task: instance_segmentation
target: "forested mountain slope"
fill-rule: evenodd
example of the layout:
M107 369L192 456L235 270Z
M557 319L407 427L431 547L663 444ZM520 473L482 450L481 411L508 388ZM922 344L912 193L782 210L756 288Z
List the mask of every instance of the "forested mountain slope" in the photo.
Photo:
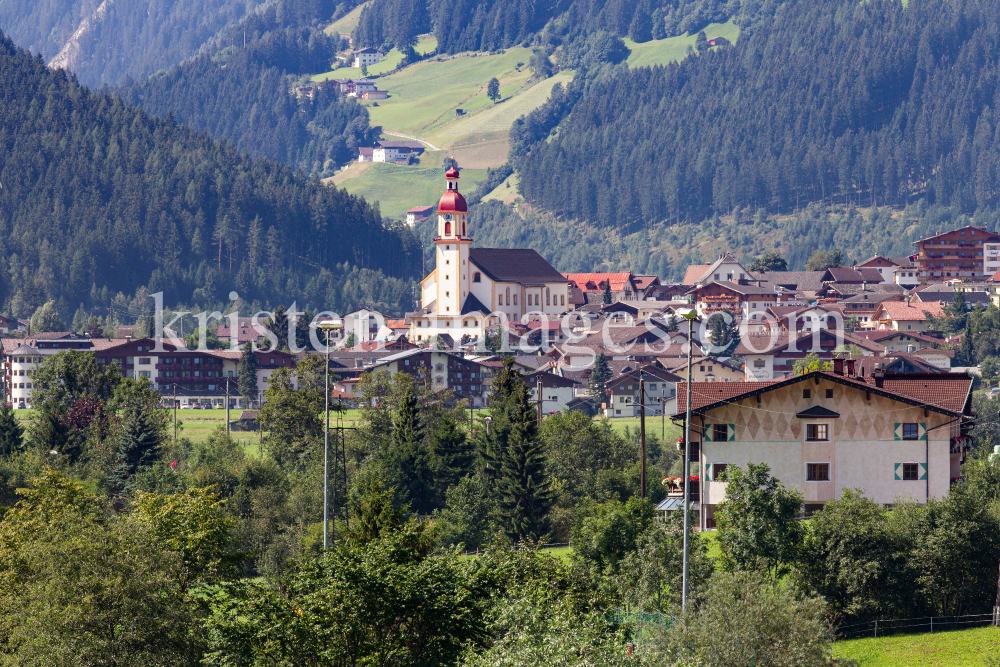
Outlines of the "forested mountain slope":
M745 208L787 212L813 201L902 206L921 197L968 212L999 205L1000 136L997 132L997 101L1000 97L1000 4L993 0L911 0L906 7L893 0L826 0L813 3L789 3L772 18L763 19L734 46L705 50L673 66L637 69L599 82L586 91L572 85L515 128L514 139L522 143L516 161L522 192L529 202L562 216L629 230L662 221L695 221ZM548 130L560 123L557 136L546 142Z
M71 69L83 83L91 86L114 85L126 76L141 77L170 66L196 53L200 47L225 27L238 21L268 0L98 0L0 0L0 27L14 42L43 56L47 62Z
M22 316L48 300L55 300L64 316L82 304L91 309L119 291L130 295L140 288L164 292L166 304L223 304L234 288L249 302L309 305L343 310L370 302L398 311L412 306L409 279L419 273L419 252L409 230L386 229L376 208L342 191L309 180L285 166L251 156L168 119L156 119L110 95L91 93L62 71L53 71L0 35L0 263L0 303L4 312Z
M531 0L373 0L362 12L354 37L356 44L367 46L395 45L402 48L412 43L418 34L434 31L440 52L488 51L520 45L527 46L533 42L551 48L598 31L606 31L620 37L628 36L639 43L698 30L711 22L723 22L740 12L756 12L765 3L753 0L744 3L716 0L554 0L547 2Z
M296 97L291 90L298 75L328 70L341 43L318 28L322 21L330 19L340 3L330 0L283 0L245 19L197 57L147 79L130 82L121 89L126 100L162 117L172 112L178 121L209 132L216 138L230 140L253 155L276 159L310 173L328 171L350 160L356 146L368 146L379 134L371 129L366 108L335 92L319 91L314 99Z

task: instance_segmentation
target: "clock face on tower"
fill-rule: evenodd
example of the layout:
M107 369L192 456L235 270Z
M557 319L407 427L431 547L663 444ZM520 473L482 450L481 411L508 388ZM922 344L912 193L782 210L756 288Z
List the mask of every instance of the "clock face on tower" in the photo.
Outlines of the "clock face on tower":
M445 220L448 221L452 220L452 215L450 214L446 214L444 217Z

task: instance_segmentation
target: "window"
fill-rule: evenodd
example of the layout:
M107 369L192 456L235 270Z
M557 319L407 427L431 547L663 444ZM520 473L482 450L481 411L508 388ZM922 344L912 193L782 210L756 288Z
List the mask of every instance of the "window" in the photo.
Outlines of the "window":
M829 463L807 463L807 472L806 481L829 481Z
M510 296L510 290L509 286L506 290L505 294L506 298L506 305L511 305Z
M829 441L828 427L829 428L828 424L807 424L806 439L808 441Z
M903 481L915 481L919 479L918 470L918 463L903 463L902 467L903 471Z
M139 375L140 377L149 378L150 376L150 371L139 371Z
M513 305L517 305L518 303L518 296L516 293L513 297Z
M728 440L728 425L724 424L714 424L713 427L713 440L719 442L724 442Z
M147 357L140 357L139 360L139 364L147 365L151 363L151 358Z
M498 305L502 306L503 304L503 295L498 295Z
M807 389L803 390L803 398L808 400L811 396L811 390Z
M560 295L560 305L563 306L565 305L565 295Z
M919 440L918 424L914 423L904 423L903 425L902 440Z
M826 389L826 398L833 398L833 389Z
M726 469L728 465L727 463L714 463L712 473L712 479L716 481L724 481L724 474Z
M480 272L474 272L473 276L473 280L472 282L476 283L480 283L481 281L481 276Z
M444 234L447 236L451 236L451 223L449 222L445 222Z

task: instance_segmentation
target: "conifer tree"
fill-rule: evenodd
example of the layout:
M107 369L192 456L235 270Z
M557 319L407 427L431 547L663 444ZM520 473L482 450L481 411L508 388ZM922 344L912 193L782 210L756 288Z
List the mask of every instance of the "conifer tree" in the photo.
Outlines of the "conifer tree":
M603 303L607 305L612 303L612 295L611 291L610 280L606 280L604 283L603 292Z
M160 443L159 435L150 420L146 406L129 404L126 408L118 438L118 448L116 464L109 481L115 489L124 490L128 485L132 477L152 465L156 460Z
M270 332L274 334L278 341L277 346L278 350L288 350L288 319L286 313L286 307L279 305L275 309L267 327Z
M548 513L553 501L553 493L550 480L546 470L543 444L537 436L537 430L535 412L529 402L527 385L522 381L515 386L513 393L506 399L505 410L509 428L507 447L502 453L501 475L498 481L500 519L504 532L511 541L536 540L545 537L548 531Z
M249 406L253 404L258 398L257 377L258 361L253 346L252 342L248 341L243 348L238 364L238 392L243 399L244 405Z
M0 407L0 455L8 456L22 450L23 446L23 429L16 419L12 405L4 401Z
M52 407L43 407L31 426L29 437L32 448L45 457L55 451L57 456L66 456L69 462L75 462L80 454L78 444L72 436L72 433L63 413Z
M425 444L425 428L421 418L418 400L412 381L408 375L399 374L399 379L402 384L399 402L392 419L392 444L388 453L390 468L394 470L398 479L398 488L417 512L428 513L432 508L434 495L430 456Z
M605 383L611 378L612 373L606 357L604 353L600 352L596 357L590 373L589 382L589 389L592 396L600 402L606 402L606 390Z

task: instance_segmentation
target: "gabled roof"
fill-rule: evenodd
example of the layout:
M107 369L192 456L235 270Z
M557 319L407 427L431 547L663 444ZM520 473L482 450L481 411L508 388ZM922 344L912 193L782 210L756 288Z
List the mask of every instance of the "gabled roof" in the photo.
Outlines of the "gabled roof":
M470 248L468 258L494 282L515 282L524 285L538 285L546 283L567 283L566 278L552 267L539 253L531 249Z
M941 233L914 241L913 244L917 244L923 242L939 238L947 235L966 230L976 231L980 233L983 240L987 238L1000 240L1000 237L987 231L985 226L969 225L968 226L962 227L942 233Z
M651 286L659 285L659 278L656 276L634 276L633 281L637 289L645 289Z
M896 259L883 256L877 254L869 258L858 264L859 267L868 268L864 266L875 261L881 260L890 264L898 266L900 263Z
M780 331L772 337L771 333L741 335L740 343L732 353L738 356L768 354L775 354L785 351L794 341L796 349L800 352L812 352L812 339L815 333L811 330L802 330L794 332L790 331ZM842 336L843 343L856 345L866 350L876 353L884 352L884 346L866 339L844 332ZM833 339L837 338L835 331L820 328L819 333L820 341Z
M868 267L864 267L857 269L857 270L867 283L880 283L884 278L882 274L877 269Z
M465 301L461 309L461 315L467 315L473 313L487 314L491 313L490 309L483 305L479 299L470 292L467 296Z
M685 274L684 284L696 284L702 282L714 274L715 270L721 266L727 264L736 264L743 268L736 258L731 254L727 252L720 256L716 261L709 265L699 265L689 266ZM705 268L699 274L698 271L692 271L692 269L700 269ZM744 268L744 271L749 277L750 273Z
M642 379L648 381L655 381L676 383L682 381L681 377L656 364L645 364L638 368L631 369L610 379L605 383L609 391L613 389L613 385L629 381L637 383L641 373ZM639 388L636 383L636 390Z
M823 278L824 282L829 281L840 283L861 283L865 280L860 273L852 268L844 266L836 266L827 269ZM882 276L879 276L879 282Z
M823 284L822 279L826 271L808 271L794 272L786 271L784 272L761 272L756 274L757 279L794 291L809 291L813 292L818 291L823 288Z
M632 280L631 272L598 273L566 273L560 274L572 284L585 293L596 292L603 292L603 282L609 281L611 292L621 292L626 291Z
M937 317L943 316L943 305L938 302L926 302L914 301L910 303L885 301L880 303L874 314L873 318L881 314L894 321L925 321L927 314Z
M851 387L951 416L960 416L968 403L972 386L972 378L962 374L948 374L929 375L918 374L886 375L881 388L876 386L872 377L861 378L840 375L827 371L815 371L784 380L732 383L691 383L692 410L700 414L717 407L738 402L764 392L771 391L818 377ZM680 383L677 388L677 416L683 415L687 408L686 401L687 383Z

